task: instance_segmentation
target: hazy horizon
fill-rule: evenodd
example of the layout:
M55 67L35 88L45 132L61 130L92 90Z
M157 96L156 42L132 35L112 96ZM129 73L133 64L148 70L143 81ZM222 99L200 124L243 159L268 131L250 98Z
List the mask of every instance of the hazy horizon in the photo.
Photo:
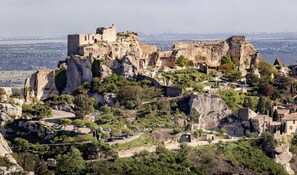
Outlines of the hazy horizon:
M63 36L74 33L94 33L96 28L102 26L110 26L113 22L116 26L118 31L133 31L148 34L157 34L172 33L185 34L189 33L198 34L242 33L263 33L270 32L274 33L289 32L297 32L297 25L295 21L297 17L297 1L291 0L263 0L259 1L253 0L248 1L240 0L186 0L182 1L176 0L125 0L127 1L113 0L106 1L100 0L87 0L83 1L73 0L66 0L60 1L56 0L46 1L25 0L21 1L17 0L0 0L1 4L0 9L0 20L1 24L0 33L0 38L9 37L28 37L39 36L50 37Z

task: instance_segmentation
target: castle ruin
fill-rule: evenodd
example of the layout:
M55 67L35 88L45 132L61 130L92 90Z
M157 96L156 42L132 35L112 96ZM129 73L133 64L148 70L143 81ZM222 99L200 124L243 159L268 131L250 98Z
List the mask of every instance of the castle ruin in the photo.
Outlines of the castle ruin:
M68 56L75 55L79 55L79 47L84 46L95 44L95 43L100 41L107 42L115 42L117 38L117 33L114 24L112 24L112 26L108 28L100 27L96 29L96 33L88 34L74 34L68 35Z

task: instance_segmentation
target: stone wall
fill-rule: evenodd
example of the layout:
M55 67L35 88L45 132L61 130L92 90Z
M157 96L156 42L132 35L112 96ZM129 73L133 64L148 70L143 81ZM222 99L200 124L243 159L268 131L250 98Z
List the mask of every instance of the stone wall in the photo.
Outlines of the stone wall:
M116 29L113 23L112 26L108 28L100 27L96 29L96 34L102 35L102 41L109 42L115 42L117 39L117 34Z
M96 34L93 33L89 34L76 34L68 35L68 56L79 54L78 50L80 46L92 45L93 44L100 41L109 42L115 42L117 39L117 34L116 29L114 25L111 26L113 27L105 28L101 27L96 30Z

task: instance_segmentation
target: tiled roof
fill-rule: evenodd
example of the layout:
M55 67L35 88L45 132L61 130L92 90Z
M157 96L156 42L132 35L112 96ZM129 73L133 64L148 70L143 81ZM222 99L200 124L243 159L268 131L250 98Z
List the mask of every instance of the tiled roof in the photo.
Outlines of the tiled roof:
M271 122L272 122L272 118L266 115L263 115L259 114L254 118L252 119L255 120L256 120L264 122L264 121Z
M277 109L278 114L285 115L285 114L289 114L290 110L288 109Z
M297 113L292 113L290 114L289 115L289 116L284 119L286 120L297 120Z

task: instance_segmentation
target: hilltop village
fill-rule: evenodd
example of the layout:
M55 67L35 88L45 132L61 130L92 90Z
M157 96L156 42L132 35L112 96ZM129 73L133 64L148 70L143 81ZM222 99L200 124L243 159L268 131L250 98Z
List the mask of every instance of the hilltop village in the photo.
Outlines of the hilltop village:
M174 43L171 50L161 50L154 46L139 42L137 32L117 32L115 25L107 28L101 27L96 29L96 33L68 35L68 47L67 58L59 62L56 70L39 70L26 79L23 93L18 92L12 93L10 88L0 88L0 123L1 127L0 142L0 175L16 172L43 174L99 174L132 174L141 173L141 170L151 172L161 170L157 161L165 161L164 172L168 168L168 172L184 174L242 173L247 174L294 174L297 170L296 162L297 144L297 95L296 66L285 66L278 57L273 65L267 62L244 36L233 36L225 40L196 42L182 42ZM75 166L68 164L69 160L75 160ZM164 160L164 154L172 160ZM137 169L133 164L138 164L142 167ZM25 162L31 160L31 165Z

